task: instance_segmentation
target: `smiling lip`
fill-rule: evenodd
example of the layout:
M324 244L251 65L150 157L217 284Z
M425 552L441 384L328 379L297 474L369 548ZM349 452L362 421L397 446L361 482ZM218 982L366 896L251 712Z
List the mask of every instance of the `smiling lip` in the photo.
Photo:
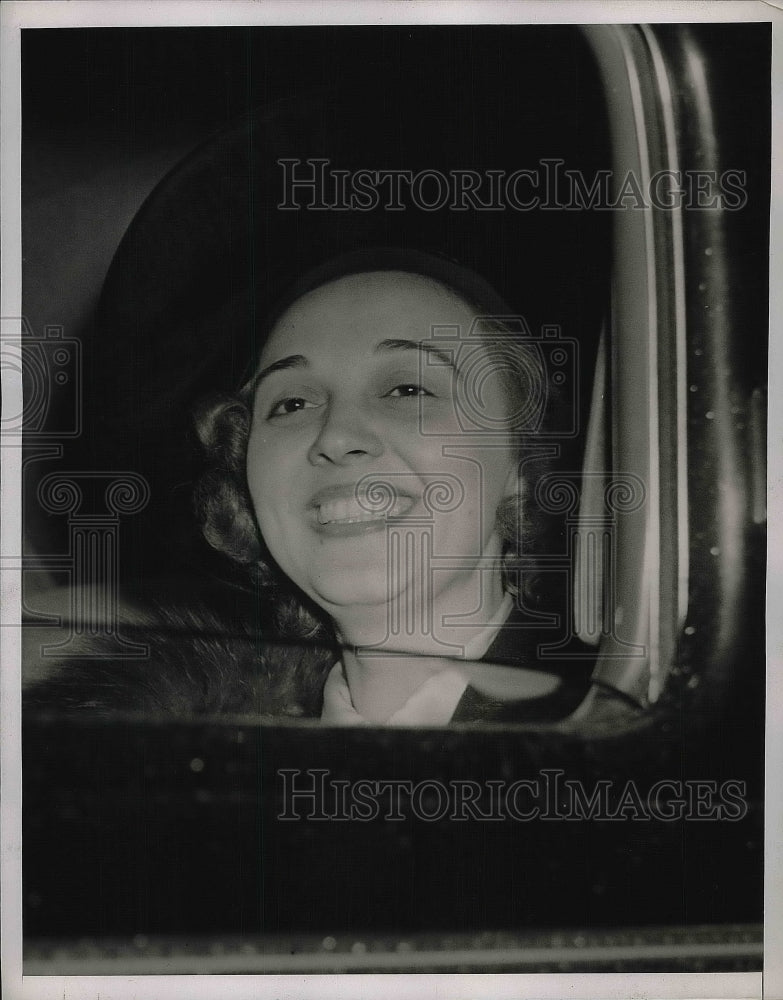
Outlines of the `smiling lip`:
M380 510L374 510L365 490L358 494L355 485L328 487L317 492L308 504L314 513L314 526L319 533L327 535L350 535L363 534L384 529L388 517L402 517L412 509L417 499L409 494L398 492L391 507L387 509L386 505Z

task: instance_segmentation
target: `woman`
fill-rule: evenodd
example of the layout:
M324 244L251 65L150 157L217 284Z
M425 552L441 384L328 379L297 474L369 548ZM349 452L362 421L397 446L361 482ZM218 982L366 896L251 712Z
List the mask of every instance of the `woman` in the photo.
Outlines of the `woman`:
M410 250L364 249L334 258L310 270L289 288L255 337L255 353L237 394L206 398L196 409L196 427L210 465L196 489L196 508L205 538L215 548L251 571L259 630L243 615L229 621L198 601L168 600L154 608L125 610L123 632L150 647L150 658L118 660L110 642L88 637L83 661L70 656L54 676L28 691L28 703L98 711L134 710L154 715L233 714L318 718L329 724L443 725L462 721L552 721L575 709L587 689L587 662L562 668L538 655L539 645L553 642L524 604L532 597L522 555L538 542L542 527L531 499L530 481L541 466L539 431L552 402L542 355L524 325L483 278L445 258Z
M214 467L200 485L197 499L206 538L215 547L253 569L261 586L275 588L281 633L330 639L340 647L339 657L329 656L320 718L329 723L438 724L473 718L551 718L575 706L579 691L537 664L529 620L522 622L518 565L524 527L532 528L521 452L534 441L548 397L541 355L509 326L510 310L479 276L444 259L410 251L364 250L326 263L302 278L276 308L251 373L236 398L223 397L203 406L198 417L199 434ZM514 667L479 667L480 659L513 661Z

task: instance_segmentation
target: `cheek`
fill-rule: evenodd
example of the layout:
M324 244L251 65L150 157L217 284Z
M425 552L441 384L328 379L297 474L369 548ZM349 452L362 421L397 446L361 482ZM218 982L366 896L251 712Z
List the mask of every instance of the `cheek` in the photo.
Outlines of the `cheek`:
M517 491L517 464L513 453L504 449L486 449L483 455L477 453L476 460L480 463L482 484L480 495L475 497L475 505L485 539L496 527L498 507L505 498L515 495Z
M517 463L515 455L510 448L489 445L486 447L460 448L458 453L463 457L461 466L467 492L470 483L470 493L476 505L487 504L493 501L497 501L511 492L515 492L516 485Z
M432 493L431 498L436 508L434 547L440 555L455 555L466 552L477 553L485 548L497 527L498 508L504 498L516 492L516 464L511 449L486 447L456 448L460 458L439 456L439 467L445 475L441 477L444 487L442 491ZM452 501L454 486L462 497L456 502ZM433 485L439 478L435 473L430 481Z
M266 527L277 522L287 506L291 493L291 486L286 468L289 457L285 450L275 446L273 441L264 439L258 432L251 432L248 444L246 467L249 492L259 526L264 534Z
M497 452L487 473L487 492L496 504L504 498L517 492L519 463L516 451L511 449L504 449Z

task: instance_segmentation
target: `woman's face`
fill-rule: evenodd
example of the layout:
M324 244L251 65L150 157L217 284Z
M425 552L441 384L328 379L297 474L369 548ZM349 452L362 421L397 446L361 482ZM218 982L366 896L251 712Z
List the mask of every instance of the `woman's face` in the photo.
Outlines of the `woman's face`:
M516 490L516 451L508 434L496 432L509 407L499 374L487 375L485 347L464 343L475 312L448 288L415 274L388 271L349 275L313 290L295 302L275 325L262 354L247 456L248 486L263 539L278 565L299 587L339 621L340 607L385 604L427 572L432 595L445 594L474 572L479 558L502 553L494 517L500 499ZM460 360L476 361L476 351L483 352L481 395L487 421L474 434L465 433L466 374ZM447 336L433 338L432 326L447 327Z

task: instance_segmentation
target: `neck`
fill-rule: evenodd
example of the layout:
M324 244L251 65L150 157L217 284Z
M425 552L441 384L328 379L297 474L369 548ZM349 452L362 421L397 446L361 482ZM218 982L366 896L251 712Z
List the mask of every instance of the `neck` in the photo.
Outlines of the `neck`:
M382 722L405 703L428 678L452 665L452 659L461 657L467 644L486 627L498 610L503 600L502 584L496 564L490 570L477 565L473 573L460 579L458 584L434 594L418 594L410 587L387 604L379 606L352 606L335 618L339 636L344 646L343 661L354 707L369 721Z

